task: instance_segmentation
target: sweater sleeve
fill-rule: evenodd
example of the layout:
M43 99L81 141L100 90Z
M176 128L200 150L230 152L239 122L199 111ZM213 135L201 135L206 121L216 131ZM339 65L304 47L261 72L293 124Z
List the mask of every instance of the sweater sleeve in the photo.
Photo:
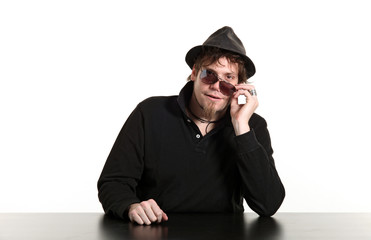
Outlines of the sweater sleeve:
M127 209L129 205L140 201L136 194L136 186L141 177L143 170L143 127L143 118L139 107L137 107L128 118L120 132L115 142L104 166L98 182L98 197L105 212L120 218L127 219Z
M242 189L245 200L251 209L261 216L272 216L279 208L282 203L285 196L285 190L276 169L273 157L273 151L271 144L270 136L268 131L266 121L256 114L255 117L250 123L251 131L236 137L236 140L238 155L237 165L239 170L242 182Z

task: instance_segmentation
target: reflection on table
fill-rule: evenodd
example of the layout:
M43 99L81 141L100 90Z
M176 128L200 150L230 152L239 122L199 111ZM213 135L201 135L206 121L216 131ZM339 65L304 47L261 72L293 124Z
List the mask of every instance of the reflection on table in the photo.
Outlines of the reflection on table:
M101 222L100 229L102 236L109 236L109 239L121 239L125 236L128 236L132 239L151 239L155 240L160 239L258 239L276 240L281 239L281 228L278 222L273 218L261 218L257 217L250 219L245 214L239 214L235 215L231 214L170 214L168 222L146 226L133 223L120 222L113 218L108 216L103 217Z

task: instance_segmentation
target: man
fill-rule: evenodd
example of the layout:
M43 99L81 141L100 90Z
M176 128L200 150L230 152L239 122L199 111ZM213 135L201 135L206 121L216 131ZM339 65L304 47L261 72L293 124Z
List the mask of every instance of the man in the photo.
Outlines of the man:
M247 56L243 44L230 27L223 27L211 35L202 45L193 48L186 54L186 62L192 70L187 83L178 96L148 98L139 104L129 117L120 132L108 158L98 182L99 198L106 213L122 218L127 218L139 224L149 224L168 220L167 212L243 212L243 197L252 210L262 216L271 216L278 210L285 196L285 191L276 170L266 121L254 112L258 106L258 100L254 86L246 84L246 80L255 74L255 66ZM239 102L240 94L246 97L246 105Z

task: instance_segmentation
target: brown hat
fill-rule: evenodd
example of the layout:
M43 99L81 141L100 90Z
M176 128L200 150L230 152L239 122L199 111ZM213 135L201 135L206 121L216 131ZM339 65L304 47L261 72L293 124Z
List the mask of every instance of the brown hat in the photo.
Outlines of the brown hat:
M201 45L194 47L187 52L185 60L188 65L192 70L195 61L197 57L200 53L203 47L215 47L233 52L239 54L243 59L245 63L245 66L248 78L252 77L256 72L254 64L250 59L250 58L246 56L246 51L241 41L234 32L231 27L225 26L214 33Z

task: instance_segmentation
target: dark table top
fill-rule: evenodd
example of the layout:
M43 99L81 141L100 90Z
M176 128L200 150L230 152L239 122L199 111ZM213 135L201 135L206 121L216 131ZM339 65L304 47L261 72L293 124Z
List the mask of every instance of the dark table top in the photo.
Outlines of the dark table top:
M371 213L278 213L270 218L261 218L253 213L235 214L168 214L170 221L149 226L142 226L107 216L101 213L0 213L0 240L47 240L62 239L79 240L86 239L93 240L97 239L102 240L149 239L153 240L160 239L225 239L232 240L236 239L273 240L299 240L303 239L314 240L318 239L335 240L371 240Z

